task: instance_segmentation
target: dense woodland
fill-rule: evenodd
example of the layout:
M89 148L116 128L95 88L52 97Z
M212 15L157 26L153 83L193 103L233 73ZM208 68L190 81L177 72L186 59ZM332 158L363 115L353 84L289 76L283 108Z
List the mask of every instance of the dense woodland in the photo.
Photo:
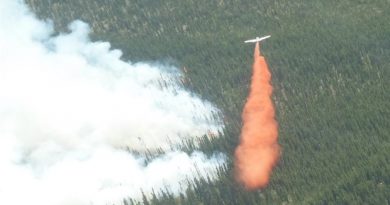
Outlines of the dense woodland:
M155 191L163 197L144 198L143 204L191 204L195 205L220 204L390 204L390 0L384 0L297 0L293 1L279 0L115 0L26 0L31 8L43 19L52 19L58 32L66 32L68 23L76 19L81 19L91 24L93 40L111 41L113 47L123 49L125 60L138 61L165 61L186 70L187 81L186 86L204 98L216 104L223 112L226 127L220 138L211 140L204 137L199 148L207 153L222 151L230 157L229 163L219 169L218 180L200 179L190 183L190 189L177 198L165 190ZM253 45L243 44L243 40L272 33L272 38L262 44L262 53L266 57L273 76L274 94L273 99L276 106L279 125L279 142L282 147L282 156L272 176L270 185L263 190L248 192L233 180L232 158L241 127L241 111L247 95L251 72ZM129 198L123 204L138 204Z

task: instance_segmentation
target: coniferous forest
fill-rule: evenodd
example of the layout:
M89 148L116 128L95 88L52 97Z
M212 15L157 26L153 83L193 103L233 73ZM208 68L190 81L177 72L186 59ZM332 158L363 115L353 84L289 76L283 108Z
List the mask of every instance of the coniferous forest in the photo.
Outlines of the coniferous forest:
M291 1L283 0L163 0L25 0L40 19L52 19L57 32L67 32L67 26L72 20L81 19L91 26L93 40L111 41L112 47L122 49L125 60L138 61L157 61L168 62L184 70L187 80L184 86L215 104L222 110L225 127L219 138L211 139L203 137L199 148L206 153L221 151L229 157L227 164L219 169L217 180L201 179L190 182L190 188L178 197L165 190L156 190L161 196L144 197L143 202L136 202L131 199L124 200L124 204L191 204L195 205L218 204L358 204L390 204L390 2L386 0L346 0L342 1L300 0ZM262 44L262 53L266 58L272 73L272 83L274 87L273 101L276 107L279 126L279 142L282 148L281 157L273 173L269 186L262 190L248 192L234 180L233 160L234 150L238 143L241 126L241 113L249 88L253 50L253 45L243 44L244 40L269 34L273 37ZM192 150L190 142L186 149Z

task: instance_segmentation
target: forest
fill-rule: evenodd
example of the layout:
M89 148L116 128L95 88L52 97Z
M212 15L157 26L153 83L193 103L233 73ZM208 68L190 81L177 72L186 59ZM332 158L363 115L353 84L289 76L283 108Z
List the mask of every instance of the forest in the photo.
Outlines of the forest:
M215 104L222 110L225 127L219 138L210 139L205 136L200 141L199 149L208 154L218 151L225 153L229 158L227 164L219 168L217 180L202 178L189 183L189 188L178 197L166 190L159 190L151 197L146 197L140 202L125 198L123 204L188 204L195 205L218 204L322 204L390 204L390 23L390 2L386 0L346 0L342 1L300 0L293 1L281 0L163 0L25 0L40 19L51 19L57 32L67 32L67 25L75 19L80 19L91 25L92 39L112 42L112 47L121 49L124 53L123 58L132 61L160 61L172 64L182 69L188 79L185 84L186 88ZM250 83L253 45L243 44L244 40L269 34L273 37L262 44L262 53L266 58L272 74L272 83L274 87L273 100L276 108L279 127L279 142L282 148L281 157L273 173L268 187L257 191L247 191L234 180L233 160L234 150L238 143L241 126L241 114ZM193 146L189 141L185 148L190 152Z

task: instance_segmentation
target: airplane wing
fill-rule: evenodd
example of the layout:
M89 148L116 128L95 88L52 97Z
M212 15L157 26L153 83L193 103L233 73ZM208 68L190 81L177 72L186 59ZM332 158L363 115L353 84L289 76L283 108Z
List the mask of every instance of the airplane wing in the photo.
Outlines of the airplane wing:
M244 43L250 43L257 42L257 39L252 39L244 41Z
M266 39L271 37L269 34L268 36L260 37L262 38L257 37L254 39L252 39L244 41L244 43L250 43L259 42Z

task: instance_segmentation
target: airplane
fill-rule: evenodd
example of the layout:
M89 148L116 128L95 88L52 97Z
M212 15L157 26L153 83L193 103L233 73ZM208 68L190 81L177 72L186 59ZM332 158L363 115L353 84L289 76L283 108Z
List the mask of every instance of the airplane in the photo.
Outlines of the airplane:
M262 38L257 37L254 39L252 39L244 41L244 43L254 43L259 42L266 39L271 37L271 35L267 35L269 36L260 37Z

